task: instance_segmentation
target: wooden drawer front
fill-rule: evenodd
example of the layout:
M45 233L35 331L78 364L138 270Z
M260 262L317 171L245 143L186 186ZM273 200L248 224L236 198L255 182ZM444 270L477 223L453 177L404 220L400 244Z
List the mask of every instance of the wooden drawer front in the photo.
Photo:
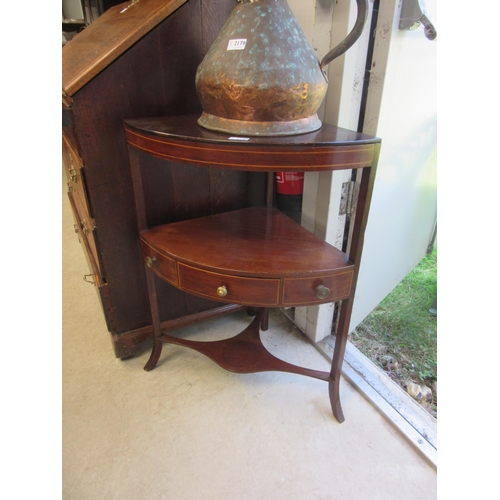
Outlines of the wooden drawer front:
M267 279L240 277L214 273L197 269L183 264L179 264L179 286L183 290L215 300L223 302L235 303L243 305L266 306L277 306L279 302L280 279ZM227 295L222 297L217 294L217 289L222 286L226 287Z
M178 278L176 261L157 252L143 241L141 240L142 253L143 257L143 261L147 264L147 258L149 257L153 262L152 270L161 277L176 287L178 284Z
M353 271L346 272L328 276L312 278L284 279L283 304L287 306L297 305L310 305L337 301L347 298L351 291L353 276ZM322 299L318 298L317 293L317 287L322 285L330 289L330 294L326 298Z

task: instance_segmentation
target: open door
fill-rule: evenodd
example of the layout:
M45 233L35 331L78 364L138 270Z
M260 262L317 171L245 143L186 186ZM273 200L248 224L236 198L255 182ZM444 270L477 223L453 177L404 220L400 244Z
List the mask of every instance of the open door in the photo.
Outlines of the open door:
M370 5L369 19L362 37L352 49L331 64L328 73L330 82L322 116L323 121L377 136L382 139L382 148L368 222L350 329L351 332L392 290L425 255L436 225L437 211L436 167L437 163L437 41L428 39L423 24L412 30L400 28L402 6L413 0L374 0ZM305 176L301 224L339 248L345 246L349 222L348 208L356 199L349 199L350 193L356 193L348 173L312 173ZM332 333L334 309L331 305L295 309L295 322L316 343ZM354 22L356 11L355 1L339 0L334 6L330 23L332 46L347 32ZM425 7L428 17L436 27L437 17L437 0L428 0ZM316 19L326 19L324 15L316 3ZM414 0L416 13L420 2Z
M370 76L361 127L363 131L382 138L382 147L367 228L350 329L354 329L426 255L437 221L437 40L425 25L430 19L435 28L437 19L437 0L427 0L427 20L411 29L400 29L400 25L407 26L408 22L401 23L402 18L413 12L418 17L423 0L383 0L376 0L375 5L377 19L370 68Z

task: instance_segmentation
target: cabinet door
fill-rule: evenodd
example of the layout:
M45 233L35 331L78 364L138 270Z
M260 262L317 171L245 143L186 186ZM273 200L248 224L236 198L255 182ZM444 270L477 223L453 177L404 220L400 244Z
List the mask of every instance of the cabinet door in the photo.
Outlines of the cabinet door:
M68 194L73 212L75 232L78 234L85 252L85 255L92 273L94 282L99 283L102 281L97 251L94 236L95 224L93 218L91 217L83 174L83 162L76 150L66 136L63 135L62 142L62 152L63 164L66 175L68 190Z

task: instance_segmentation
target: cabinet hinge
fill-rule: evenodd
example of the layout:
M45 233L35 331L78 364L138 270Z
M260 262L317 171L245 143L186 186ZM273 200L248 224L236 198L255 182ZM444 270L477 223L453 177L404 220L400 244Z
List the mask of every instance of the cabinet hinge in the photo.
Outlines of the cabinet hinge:
M68 171L70 177L70 181L76 183L78 179L78 175L82 175L80 171L84 168L84 164L79 161L75 161L71 152L70 150L69 154L70 166ZM76 170L75 167L75 162L76 164Z
M92 219L88 221L86 220L82 220L80 223L81 228L84 234L88 234L96 229L96 226Z
M353 181L349 181L342 184L341 197L340 205L339 210L339 215L351 215L353 211L353 206L354 196L356 188L356 183Z

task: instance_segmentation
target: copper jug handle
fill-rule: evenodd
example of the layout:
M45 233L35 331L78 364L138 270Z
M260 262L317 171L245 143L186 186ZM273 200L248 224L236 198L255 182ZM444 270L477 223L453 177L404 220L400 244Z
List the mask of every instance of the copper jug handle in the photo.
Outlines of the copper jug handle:
M348 50L358 39L363 31L367 19L368 11L368 0L356 0L357 6L357 17L354 26L349 34L344 40L325 55L320 64L320 68L322 69L328 65L332 60L338 57Z

